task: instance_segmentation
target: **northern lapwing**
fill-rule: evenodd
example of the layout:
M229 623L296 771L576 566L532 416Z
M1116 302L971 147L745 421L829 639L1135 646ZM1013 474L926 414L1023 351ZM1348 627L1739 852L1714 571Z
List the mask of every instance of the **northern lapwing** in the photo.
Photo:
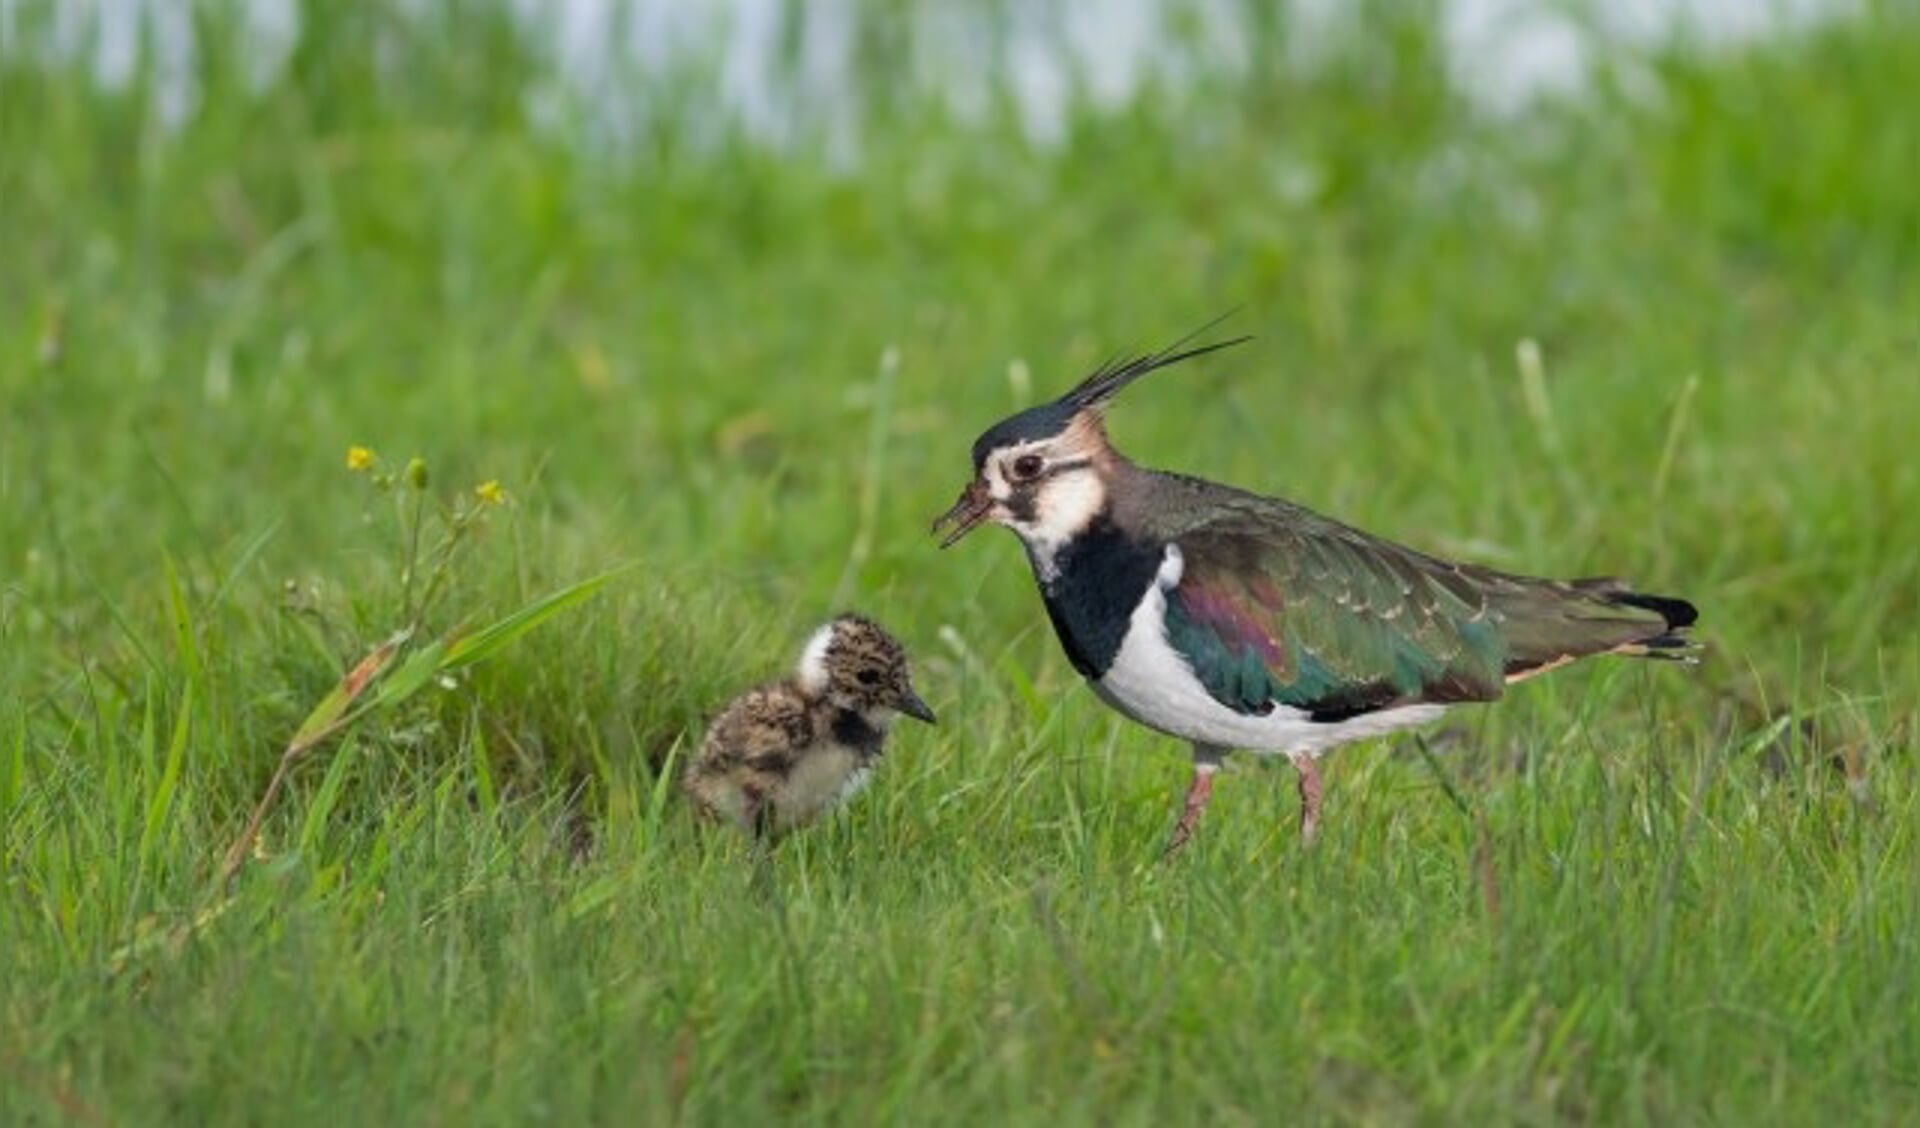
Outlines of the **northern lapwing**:
M703 814L736 826L763 841L810 822L859 793L883 755L892 720L901 713L931 724L936 715L915 691L904 646L880 625L860 615L842 614L813 632L792 676L751 689L734 700L712 721L700 749L683 773L682 787Z
M1642 594L1616 578L1552 580L1447 561L1369 534L1290 502L1136 465L1113 447L1103 425L1104 408L1122 389L1151 372L1246 341L1245 337L1187 349L1191 336L1157 353L1107 363L1056 400L1012 415L984 432L972 446L973 479L932 528L946 548L986 521L1006 525L1022 540L1052 623L1069 661L1103 700L1134 721L1192 743L1194 774L1166 853L1178 851L1195 832L1224 754L1234 749L1287 756L1299 771L1300 833L1310 844L1319 825L1323 792L1315 758L1344 743L1432 721L1453 704L1496 700L1511 684L1596 653L1684 659L1697 610L1684 599Z

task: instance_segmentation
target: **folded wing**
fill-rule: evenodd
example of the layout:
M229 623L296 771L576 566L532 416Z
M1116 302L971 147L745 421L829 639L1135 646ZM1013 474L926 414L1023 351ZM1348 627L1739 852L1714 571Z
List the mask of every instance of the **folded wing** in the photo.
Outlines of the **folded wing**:
M1183 554L1182 578L1167 595L1167 635L1214 699L1241 712L1260 714L1284 704L1330 722L1400 705L1493 700L1509 682L1596 652L1677 657L1688 645L1675 632L1693 622L1693 608L1683 601L1641 595L1614 580L1552 581L1448 563L1284 503L1251 497L1211 509L1204 519L1168 532Z

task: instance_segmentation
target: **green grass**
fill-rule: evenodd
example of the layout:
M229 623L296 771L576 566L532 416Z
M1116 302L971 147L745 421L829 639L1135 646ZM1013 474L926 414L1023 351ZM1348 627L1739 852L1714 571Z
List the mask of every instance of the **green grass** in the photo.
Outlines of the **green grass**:
M1624 57L1592 97L1490 122L1451 95L1420 21L1339 47L1316 69L1279 66L1075 122L1059 150L1035 149L1004 119L967 127L912 103L881 53L858 77L875 100L852 171L803 144L779 154L698 127L701 100L681 92L626 154L533 129L512 91L539 66L485 20L409 40L410 63L371 89L363 21L318 4L287 78L251 95L217 33L201 57L205 111L168 135L142 92L99 92L77 67L0 66L0 1121L247 1122L765 1121L1540 1121L1896 1123L1920 1100L1920 799L1914 757L1920 665L1919 135L1901 112L1920 62L1920 25L1902 8L1741 51ZM1185 777L1184 751L1105 712L1060 657L1013 539L995 531L940 554L924 528L963 483L974 434L1122 348L1156 345L1232 306L1256 345L1141 384L1113 412L1117 440L1139 459L1280 493L1430 549L1545 573L1617 572L1700 603L1710 656L1699 670L1602 662L1528 684L1496 709L1458 711L1435 736L1440 776L1406 741L1351 747L1329 761L1328 826L1318 849L1297 848L1290 773L1256 767L1226 776L1196 847L1174 867L1153 865ZM882 778L857 807L779 851L769 903L737 842L693 827L657 772L729 693L786 665L812 623L844 605L875 613L910 641L941 726L903 728ZM498 617L565 583L636 560L595 602L313 756L298 769L230 903L219 863L306 711L404 616L391 502L341 465L353 443L428 460L438 495L498 477L516 502L488 520L429 627Z

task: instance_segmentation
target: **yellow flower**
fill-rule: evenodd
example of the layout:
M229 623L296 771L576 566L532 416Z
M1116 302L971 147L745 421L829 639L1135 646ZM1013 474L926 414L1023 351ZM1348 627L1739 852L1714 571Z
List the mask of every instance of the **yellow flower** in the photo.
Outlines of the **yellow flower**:
M506 493L498 481L490 479L477 485L474 489L474 494L482 503L496 506L505 504L507 497Z
M376 460L376 456L372 450L364 446L354 445L348 448L346 456L346 466L350 471L361 472L371 469Z

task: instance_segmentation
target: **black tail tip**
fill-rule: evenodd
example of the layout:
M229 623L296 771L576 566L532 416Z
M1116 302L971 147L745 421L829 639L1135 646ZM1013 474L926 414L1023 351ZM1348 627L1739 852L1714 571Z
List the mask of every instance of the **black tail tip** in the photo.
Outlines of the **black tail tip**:
M1691 626L1697 621L1698 611L1693 604L1684 599L1631 592L1623 592L1610 597L1613 603L1644 609L1660 614L1665 620L1667 630L1678 630Z

